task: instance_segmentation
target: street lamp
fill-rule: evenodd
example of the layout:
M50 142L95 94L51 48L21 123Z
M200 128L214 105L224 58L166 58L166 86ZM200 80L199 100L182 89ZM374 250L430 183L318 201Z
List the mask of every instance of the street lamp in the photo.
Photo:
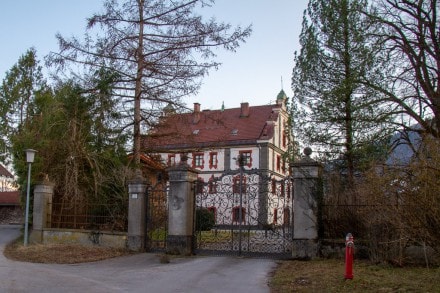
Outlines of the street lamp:
M26 161L28 164L28 168L27 189L26 204L25 219L25 223L24 242L24 246L28 246L28 228L29 222L28 224L29 212L30 191L30 185L31 169L31 165L34 161L36 150L31 149L27 149L25 150L26 154Z

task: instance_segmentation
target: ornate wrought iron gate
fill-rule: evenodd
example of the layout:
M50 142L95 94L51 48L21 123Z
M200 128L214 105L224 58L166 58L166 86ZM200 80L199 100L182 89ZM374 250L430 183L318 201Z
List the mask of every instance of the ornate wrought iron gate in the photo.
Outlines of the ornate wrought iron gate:
M195 188L196 206L196 252L201 253L228 254L256 256L269 256L279 258L291 257L293 230L293 198L292 194L293 188L290 178L279 180L257 173L243 170L238 172L227 174L219 178L214 178L206 183L197 183ZM211 216L206 216L209 212Z
M147 251L164 251L166 247L167 228L168 218L168 205L167 201L168 187L166 183L161 182L153 186L149 186L147 190L147 198L146 231L146 246Z

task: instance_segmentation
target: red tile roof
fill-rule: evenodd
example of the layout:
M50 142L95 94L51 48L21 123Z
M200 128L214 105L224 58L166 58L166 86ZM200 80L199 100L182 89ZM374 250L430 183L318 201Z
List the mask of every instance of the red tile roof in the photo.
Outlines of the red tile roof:
M168 149L214 147L224 145L233 145L251 143L256 143L257 140L267 140L273 138L274 123L278 118L280 105L248 106L248 103L242 103L242 107L222 110L211 110L197 111L200 105L196 104L196 111L192 113L176 114L169 115L163 118L157 126L143 140L143 146L148 150L153 150Z
M0 206L9 205L19 205L20 203L20 192L18 191L12 191L8 192L0 192Z

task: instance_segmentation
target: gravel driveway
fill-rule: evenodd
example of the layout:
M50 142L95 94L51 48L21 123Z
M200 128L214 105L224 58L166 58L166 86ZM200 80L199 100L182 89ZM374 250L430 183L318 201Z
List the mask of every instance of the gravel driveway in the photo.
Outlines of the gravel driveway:
M276 264L273 260L230 257L196 257L172 259L169 264L161 264L156 254L143 253L90 263L67 265L23 263L9 260L0 253L0 292L124 292L254 292L270 292L267 283L270 272L275 268ZM0 250L2 251L5 244L14 239L20 234L18 225L0 225Z

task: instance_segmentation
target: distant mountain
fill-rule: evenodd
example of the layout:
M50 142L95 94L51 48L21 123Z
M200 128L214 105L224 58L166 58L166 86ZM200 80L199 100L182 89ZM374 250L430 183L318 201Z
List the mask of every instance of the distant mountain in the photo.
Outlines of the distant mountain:
M408 165L416 153L419 149L421 145L422 139L419 133L420 128L421 129L420 125L413 125L409 130L399 131L393 135L390 142L393 147L393 149L386 161L386 165Z

